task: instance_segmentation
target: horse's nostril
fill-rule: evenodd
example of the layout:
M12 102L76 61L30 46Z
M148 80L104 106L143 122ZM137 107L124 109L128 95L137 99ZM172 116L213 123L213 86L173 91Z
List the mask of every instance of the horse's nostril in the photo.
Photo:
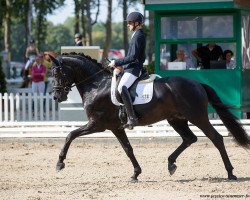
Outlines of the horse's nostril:
M53 99L56 100L57 100L57 97L54 96Z

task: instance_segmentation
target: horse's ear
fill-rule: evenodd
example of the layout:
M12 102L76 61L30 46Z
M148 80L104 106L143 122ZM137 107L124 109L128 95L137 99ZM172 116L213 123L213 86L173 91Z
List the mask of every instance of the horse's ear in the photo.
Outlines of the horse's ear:
M60 66L60 62L55 58L49 54L48 54L51 60L56 66Z
M61 56L59 56L58 59L59 65L61 66L63 61Z

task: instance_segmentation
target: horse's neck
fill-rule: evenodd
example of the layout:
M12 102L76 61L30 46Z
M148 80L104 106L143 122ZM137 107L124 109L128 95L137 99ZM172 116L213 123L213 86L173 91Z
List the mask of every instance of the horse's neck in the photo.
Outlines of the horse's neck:
M94 82L89 82L86 84L81 84L77 85L77 88L80 95L84 104L90 104L93 102L97 95L101 94L99 93L110 91L111 83L111 79L108 77L104 77L104 78L99 80L98 82L97 80Z
M65 60L66 64L72 68L75 75L74 81L80 94L82 98L83 102L89 101L88 100L95 97L98 92L98 90L100 87L100 85L104 85L103 88L106 85L101 83L106 82L108 78L110 81L107 81L111 83L110 77L107 72L106 72L100 67L90 61L86 60L83 58L76 58L72 57L74 58L66 58ZM109 84L109 89L110 87L111 84ZM83 64L80 60L82 60Z

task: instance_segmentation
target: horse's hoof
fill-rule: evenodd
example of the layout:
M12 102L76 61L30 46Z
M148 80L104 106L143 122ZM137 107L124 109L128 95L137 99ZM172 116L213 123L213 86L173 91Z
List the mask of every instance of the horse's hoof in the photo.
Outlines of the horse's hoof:
M228 175L228 179L231 180L237 180L237 177L235 175L231 174L232 175Z
M56 168L57 173L58 172L62 170L64 167L65 169L65 164L63 163L57 163Z
M174 164L170 164L169 163L168 168L170 175L173 175L175 172L177 168L177 166L173 163Z
M133 177L132 176L129 182L133 183L137 183L138 181L138 179Z
M133 130L134 126L129 124L126 124L122 126L124 127L122 128L126 129L127 128L129 130Z

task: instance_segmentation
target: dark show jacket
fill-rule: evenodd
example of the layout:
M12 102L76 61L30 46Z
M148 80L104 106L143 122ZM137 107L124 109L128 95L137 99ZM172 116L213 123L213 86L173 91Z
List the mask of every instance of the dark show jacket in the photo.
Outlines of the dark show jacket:
M145 35L142 29L138 29L140 30L137 30L131 40L128 51L127 56L123 58L115 60L115 65L118 66L128 65L124 67L124 72L128 72L138 77L139 77L141 71L143 67L143 64L145 60L145 54L146 42Z
M210 61L218 60L223 53L222 48L220 46L216 45L214 47L211 51L209 50L208 45L204 46L203 46L197 49L198 54L199 58L200 56L202 60L202 64L205 70L206 69L210 69Z
M83 45L82 41L78 42L74 45L77 46L83 46Z

